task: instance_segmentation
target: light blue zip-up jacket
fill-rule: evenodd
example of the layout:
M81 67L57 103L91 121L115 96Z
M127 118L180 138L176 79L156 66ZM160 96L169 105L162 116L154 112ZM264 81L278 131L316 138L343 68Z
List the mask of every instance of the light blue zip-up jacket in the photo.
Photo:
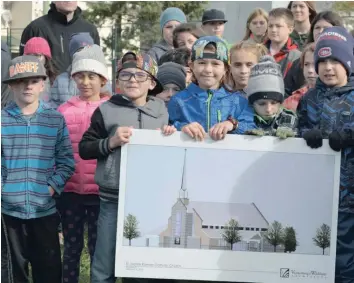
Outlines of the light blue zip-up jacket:
M226 121L230 116L238 121L238 128L232 133L243 134L248 130L256 128L254 121L254 111L249 105L248 100L238 93L230 93L222 87L216 90L207 90L201 89L198 85L191 83L186 89L178 93L172 97L168 105L168 109L170 122L172 124L179 130L181 130L183 126L193 122L197 122L201 125L207 133L215 124Z
M15 217L23 219L29 219L42 217L50 215L56 212L55 200L51 196L49 192L49 185L53 188L57 194L61 193L67 180L71 177L75 169L75 165L72 147L64 117L58 112L54 110L41 101L39 107L32 117L28 118L24 117L19 107L13 101L1 111L1 169L2 182L1 201L2 213Z

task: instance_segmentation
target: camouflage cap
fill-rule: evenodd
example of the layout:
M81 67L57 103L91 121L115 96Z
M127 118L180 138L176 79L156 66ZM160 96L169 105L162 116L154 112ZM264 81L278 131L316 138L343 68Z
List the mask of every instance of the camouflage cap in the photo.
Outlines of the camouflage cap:
M44 80L47 77L45 68L43 64L37 57L29 55L23 55L25 56L20 56L13 59L10 64L9 68L8 77L2 82L7 84L15 81L27 78L39 77L43 77Z
M118 62L117 67L117 77L122 69L133 68L137 68L149 73L156 83L156 87L153 90L149 91L149 95L155 95L162 92L163 90L162 84L161 84L157 78L158 66L156 62L151 56L147 54L137 53L131 51L127 51L123 56Z
M205 36L200 38L193 44L191 54L191 61L194 61L200 59L216 59L222 61L226 63L229 63L229 52L226 44L223 40L216 36ZM209 44L210 44L214 45L216 49L216 53L210 53L204 52L205 47Z

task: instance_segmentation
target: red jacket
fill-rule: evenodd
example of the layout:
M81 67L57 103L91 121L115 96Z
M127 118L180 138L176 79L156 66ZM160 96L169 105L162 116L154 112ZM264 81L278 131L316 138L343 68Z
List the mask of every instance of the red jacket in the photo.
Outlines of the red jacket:
M298 47L296 43L289 37L287 42L283 47L277 54L273 55L274 58L277 63L280 64L283 75L284 78L291 67L294 61L301 57L301 51L298 50ZM265 44L269 51L270 49L271 40L268 40ZM270 52L269 55L271 55Z
M73 192L79 194L98 194L98 186L94 180L94 176L96 169L96 160L84 160L80 158L78 150L78 145L83 135L89 127L91 122L91 117L96 108L111 97L107 96L101 97L100 101L92 101L90 102L81 100L78 96L74 96L65 103L60 106L57 110L62 113L66 121L73 149L75 162L75 171L72 177L67 182L64 188L64 192Z
M290 96L283 102L283 106L286 108L295 112L297 111L297 109L300 99L308 92L309 88L310 87L306 86L304 87L299 89L293 92L291 96Z

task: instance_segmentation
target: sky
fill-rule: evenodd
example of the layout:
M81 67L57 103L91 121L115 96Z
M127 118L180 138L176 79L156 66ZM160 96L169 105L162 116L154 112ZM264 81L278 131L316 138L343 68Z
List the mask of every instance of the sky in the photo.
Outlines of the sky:
M313 245L313 238L316 233L316 229L325 223L331 227L332 212L333 178L333 169L334 157L326 155L313 155L285 153L193 148L187 148L186 167L186 182L190 201L194 201L242 203L255 203L269 223L277 220L285 226L289 225L295 228L299 245L296 252L300 253L319 254L323 251ZM128 149L127 176L125 207L125 215L132 214L138 218L141 235L158 235L167 225L172 206L178 198L182 175L184 155L184 148L141 145L130 145ZM145 246L145 237L132 240L132 245Z

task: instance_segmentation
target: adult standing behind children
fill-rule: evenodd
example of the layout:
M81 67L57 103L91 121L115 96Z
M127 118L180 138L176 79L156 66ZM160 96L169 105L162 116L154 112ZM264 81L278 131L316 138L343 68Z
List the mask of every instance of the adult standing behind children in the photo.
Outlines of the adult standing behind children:
M71 59L69 49L69 41L72 34L82 32L89 32L93 39L95 44L100 45L100 38L96 26L95 26L82 18L82 11L78 6L78 1L53 1L50 6L50 9L47 14L31 22L24 30L21 37L20 52L21 56L24 52L24 47L27 41L33 37L42 37L47 40L52 51L52 56L55 63L58 68L60 73L65 72L71 63Z
M285 77L288 71L291 67L294 61L300 58L301 53L298 49L298 47L295 42L291 39L290 35L294 28L294 19L293 15L289 9L283 8L276 8L271 10L269 14L268 32L268 36L269 40L265 44L269 51L270 55L272 55L277 63L280 64L283 77Z
M183 23L188 22L184 13L181 9L174 7L170 7L164 10L160 16L160 26L162 35L162 39L151 48L147 53L157 62L158 62L161 56L167 51L173 48L173 32L176 27Z
M1 211L6 232L14 282L29 282L28 263L32 266L32 277L34 283L62 283L61 255L58 232L59 218L57 212L54 196L60 195L66 182L74 172L75 167L72 147L64 117L56 111L50 108L38 98L43 89L46 76L45 68L38 58L26 55L12 60L9 70L9 77L3 82L9 84L14 94L14 101L8 104L1 112L1 142L2 172Z
M297 44L300 51L302 51L307 42L311 26L311 22L315 17L317 15L314 1L290 1L288 8L293 13L294 19L294 29L290 36Z
M268 23L268 13L264 10L261 8L257 8L250 14L247 20L246 27L246 33L242 41L246 41L248 43L256 43L263 44L265 41L267 35Z
M308 146L312 148L322 147L323 139L328 139L330 147L336 151L341 151L340 179L338 217L336 267L336 282L347 283L354 282L354 186L354 172L353 168L354 160L354 114L354 78L351 74L354 62L353 49L354 45L352 36L344 27L331 27L323 31L318 37L315 49L315 69L319 76L315 89L310 90L300 101L298 108L300 131Z

